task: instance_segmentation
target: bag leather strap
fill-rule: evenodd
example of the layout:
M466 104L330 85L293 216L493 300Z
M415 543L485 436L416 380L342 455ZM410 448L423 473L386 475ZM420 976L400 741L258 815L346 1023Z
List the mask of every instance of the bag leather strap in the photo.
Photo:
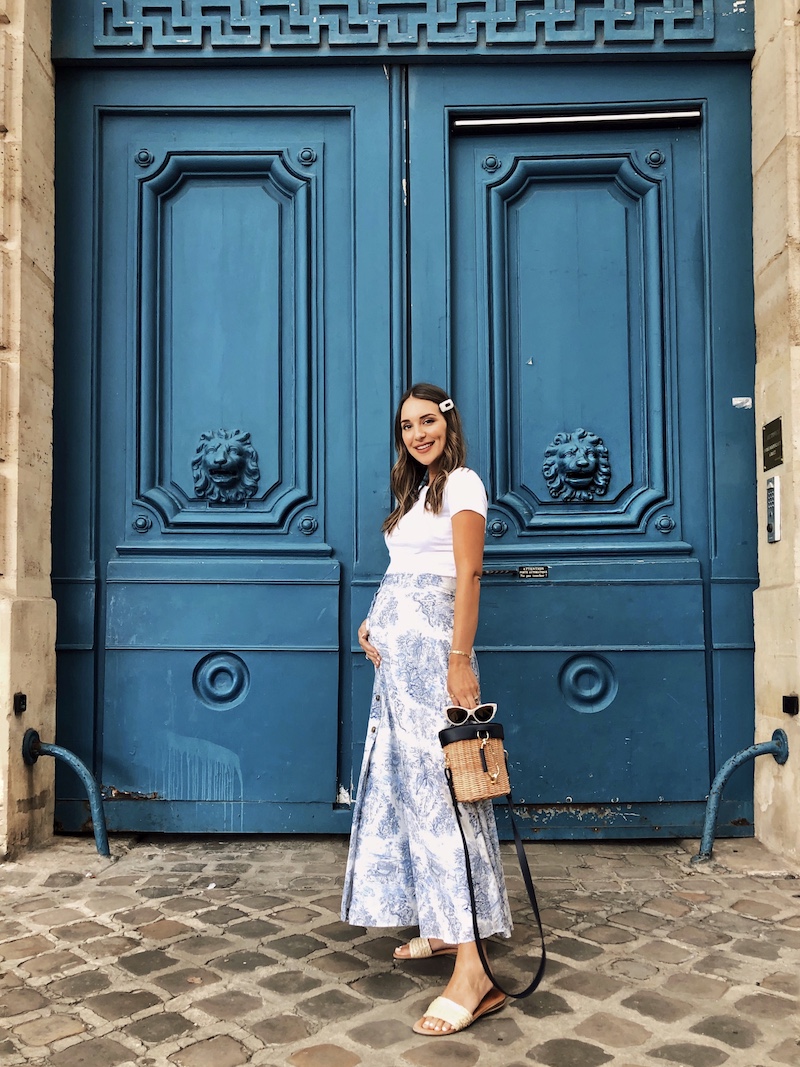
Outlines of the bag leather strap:
M491 970L483 946L478 926L476 902L469 851L455 794L451 771L447 769L446 774L463 846L475 941L484 971L495 987L510 998L521 999L527 997L538 987L544 976L546 965L546 953L543 928L533 882L523 844L513 812L513 800L511 792L508 793L506 803L512 826L518 861L528 896L538 927L541 945L541 957L537 971L529 985L519 992L513 992L504 988L497 980Z

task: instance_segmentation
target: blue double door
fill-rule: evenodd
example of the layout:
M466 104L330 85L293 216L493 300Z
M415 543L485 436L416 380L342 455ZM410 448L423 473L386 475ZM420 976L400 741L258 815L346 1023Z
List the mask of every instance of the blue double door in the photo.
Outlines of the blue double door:
M468 426L470 459L490 491L481 630L482 691L502 704L517 796L537 836L695 833L715 766L752 738L753 432L751 413L731 398L753 395L745 70L737 66L557 67L312 68L64 73L60 80L55 539L54 572L59 611L59 740L91 763L105 790L113 829L179 831L346 831L357 776L372 676L354 640L386 562L379 526L387 511L393 405L408 381L428 378L452 389ZM74 829L86 820L78 786L67 774L60 780L59 823ZM751 803L747 779L732 782L723 819L746 833Z

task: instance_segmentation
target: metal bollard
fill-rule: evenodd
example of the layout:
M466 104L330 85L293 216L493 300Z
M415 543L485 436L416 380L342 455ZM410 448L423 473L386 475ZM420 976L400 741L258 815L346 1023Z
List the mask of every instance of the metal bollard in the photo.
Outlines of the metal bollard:
M772 754L778 764L783 764L787 761L789 752L787 735L781 728L774 731L771 741L756 744L739 752L726 761L715 777L708 797L700 850L691 860L691 864L698 864L711 859L719 805L724 787L728 779L735 769L760 755Z
M41 742L40 736L35 729L27 729L22 744L23 761L30 766L36 763L40 755L49 755L62 760L78 774L87 790L97 851L102 857L111 858L105 817L100 790L92 774L83 762L70 751L62 747Z

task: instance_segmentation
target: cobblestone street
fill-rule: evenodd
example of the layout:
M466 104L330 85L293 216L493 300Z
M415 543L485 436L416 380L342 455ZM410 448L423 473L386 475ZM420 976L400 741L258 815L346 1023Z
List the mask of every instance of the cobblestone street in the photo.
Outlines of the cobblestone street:
M337 838L201 839L196 838L112 838L113 863L97 858L92 839L59 838L53 847L0 865L0 1057L5 1065L46 1064L61 1067L295 1065L299 1067L382 1067L467 1065L572 1067L669 1065L751 1067L800 1064L800 869L787 868L752 840L717 842L713 862L697 870L688 865L696 843L537 843L528 847L548 936L549 967L539 992L445 1040L416 1036L409 1028L445 982L453 961L444 959L398 966L390 958L402 932L356 930L338 922L339 894L347 841ZM534 963L525 957L535 935L511 845L503 846L517 928L513 940L493 949L499 973L520 986Z

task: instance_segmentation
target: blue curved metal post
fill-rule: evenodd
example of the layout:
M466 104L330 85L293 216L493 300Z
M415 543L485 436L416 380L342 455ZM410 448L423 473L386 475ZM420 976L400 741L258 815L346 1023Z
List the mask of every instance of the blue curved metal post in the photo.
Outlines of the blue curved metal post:
M30 728L24 735L22 750L23 758L26 764L33 765L40 755L49 755L66 763L80 778L87 790L97 851L102 857L111 858L105 817L100 790L92 774L83 762L70 751L62 747L41 742L38 732Z
M778 764L784 764L788 758L788 737L781 728L774 731L770 741L759 743L737 753L726 761L717 774L714 779L708 799L699 853L691 859L692 863L704 862L711 859L718 811L724 787L733 771L743 764L761 755L772 754Z

